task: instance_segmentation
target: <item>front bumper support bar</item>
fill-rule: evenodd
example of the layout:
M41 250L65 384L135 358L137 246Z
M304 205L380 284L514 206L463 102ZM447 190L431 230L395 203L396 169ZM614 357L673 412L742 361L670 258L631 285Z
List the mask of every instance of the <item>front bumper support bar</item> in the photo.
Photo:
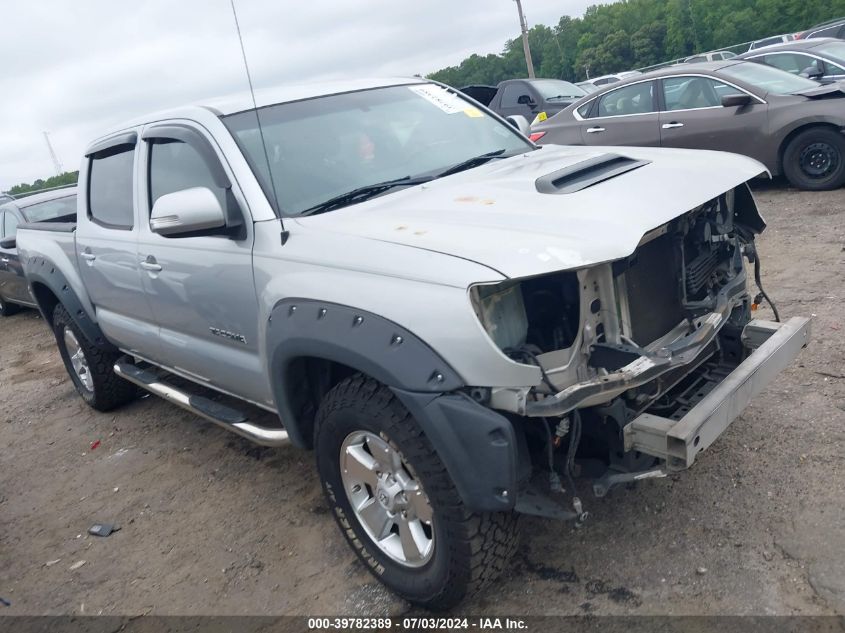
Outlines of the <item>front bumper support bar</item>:
M710 446L742 412L756 395L783 370L787 367L809 341L810 333L810 319L795 316L786 322L780 323L755 320L747 324L742 337L748 347L755 348L727 377L678 421L644 412L624 427L624 447L626 451L635 450L666 460L667 471L679 471L690 467L699 452Z

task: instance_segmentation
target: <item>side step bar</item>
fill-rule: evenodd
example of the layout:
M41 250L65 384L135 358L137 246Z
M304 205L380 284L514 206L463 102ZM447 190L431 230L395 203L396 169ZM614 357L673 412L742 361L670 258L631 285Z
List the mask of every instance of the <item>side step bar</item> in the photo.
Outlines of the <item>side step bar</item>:
M247 417L241 412L201 396L185 392L162 380L152 372L140 368L130 362L120 361L114 365L114 371L117 375L166 400L198 415L226 429L263 446L280 446L289 444L288 432L283 429L262 427L249 423Z

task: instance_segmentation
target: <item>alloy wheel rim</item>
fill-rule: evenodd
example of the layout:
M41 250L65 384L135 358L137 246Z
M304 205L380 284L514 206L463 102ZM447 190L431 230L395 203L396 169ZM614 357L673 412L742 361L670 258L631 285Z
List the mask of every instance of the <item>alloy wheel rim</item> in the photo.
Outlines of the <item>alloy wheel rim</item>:
M358 521L372 541L392 560L406 567L421 567L431 559L434 549L433 512L428 498L421 485L398 451L382 438L368 431L358 431L348 435L341 446L340 457L341 478L348 499Z
M64 343L74 372L86 390L93 393L93 378L90 371L86 357L75 335L70 328L66 326L63 333Z
M808 176L815 179L820 179L829 176L838 166L840 158L837 151L832 145L822 142L817 142L808 145L802 150L799 161L802 171Z

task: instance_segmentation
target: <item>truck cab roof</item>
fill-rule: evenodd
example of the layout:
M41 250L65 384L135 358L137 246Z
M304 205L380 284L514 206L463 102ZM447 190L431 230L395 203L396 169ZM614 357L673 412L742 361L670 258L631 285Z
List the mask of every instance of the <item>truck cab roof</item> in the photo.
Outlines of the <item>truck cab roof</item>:
M185 118L190 119L204 118L209 112L218 117L276 104L305 100L318 97L383 87L421 83L426 83L426 80L417 77L368 78L289 84L256 90L253 98L249 91L243 91L201 101L192 104L145 114L112 127L93 141L88 147L96 145L99 141L123 130L162 120Z

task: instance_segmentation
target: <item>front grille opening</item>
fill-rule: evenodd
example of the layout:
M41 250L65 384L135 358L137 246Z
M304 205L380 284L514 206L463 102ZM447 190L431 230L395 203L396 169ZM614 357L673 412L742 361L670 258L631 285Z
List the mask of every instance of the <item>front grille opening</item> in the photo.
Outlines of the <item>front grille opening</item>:
M630 318L631 338L640 345L646 345L666 334L685 318L679 284L680 267L676 257L673 239L670 234L665 234L639 247L625 274Z

